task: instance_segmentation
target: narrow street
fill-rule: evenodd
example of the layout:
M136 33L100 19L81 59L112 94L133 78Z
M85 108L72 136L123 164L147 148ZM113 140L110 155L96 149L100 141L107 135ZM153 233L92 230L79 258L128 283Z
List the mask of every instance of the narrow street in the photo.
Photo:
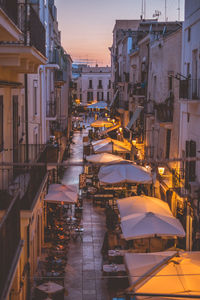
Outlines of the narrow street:
M68 293L65 299L74 300L104 300L109 298L107 290L106 281L102 279L102 264L101 247L102 247L105 230L105 216L104 209L100 208L94 208L91 200L87 199L83 199L83 209L82 224L84 229L82 241L79 236L75 241L71 240L69 245L68 258L65 277L65 287ZM82 161L83 153L83 147L82 138L85 133L74 132L73 143L71 147L69 162L73 162ZM82 171L82 167L72 167L74 166L68 168L65 172L63 179L64 184L78 184L79 180L79 175Z

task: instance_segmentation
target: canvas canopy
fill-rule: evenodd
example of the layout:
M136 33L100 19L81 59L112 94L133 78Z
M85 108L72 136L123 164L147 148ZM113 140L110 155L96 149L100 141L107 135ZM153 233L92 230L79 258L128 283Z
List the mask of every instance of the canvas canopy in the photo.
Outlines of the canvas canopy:
M89 109L105 109L107 107L107 103L103 101L99 101L99 102L89 105L88 106Z
M168 204L160 199L143 195L139 196L137 196L124 198L120 199L117 200L117 204L119 209L121 219L132 214L144 213L149 212L153 212L157 214L166 215L172 215Z
M57 184L51 184L50 186L49 184L48 192L44 200L51 203L59 203L63 202L65 204L72 204L77 202L78 198L77 189L76 187L71 185Z
M112 127L113 125L113 123L103 120L97 120L89 125L92 127L98 128L103 127Z
M135 164L127 163L118 163L120 164L105 166L101 167L98 176L99 179L101 184L110 184L129 183L152 183L152 177L150 173L143 167L139 166Z
M97 144L93 145L93 148L95 153L99 153L108 152L108 153L119 152L124 153L129 152L131 151L131 147L130 143L126 142L127 143L112 139L104 139L104 142L102 139L102 142Z
M179 220L174 217L171 213L164 215L156 213L151 212L140 213L136 213L125 217L121 220L121 227L123 236L126 240L130 240L142 238L161 237L173 238L176 237L185 237L185 232Z
M133 291L135 293L143 293L147 295L150 294L154 294L154 297L147 297L150 299L168 299L167 294L179 296L178 299L183 299L181 295L200 295L200 252L185 252L183 251L179 252L170 251L166 252L146 253L125 253L125 264L128 271L130 286L129 291ZM144 298L138 297L135 299L142 299ZM163 294L162 298L158 296ZM175 299L175 297L171 297L171 299Z
M103 153L99 154L95 154L88 156L86 156L86 160L89 162L102 164L105 163L111 163L123 161L123 160L124 159L119 156L108 153Z
M109 143L111 140L111 138L104 138L106 139L95 140L97 141L92 141L92 146L96 146L95 145L107 142Z
M100 136L104 135L114 130L116 130L122 125L118 124L116 125L111 127L101 132L100 131Z

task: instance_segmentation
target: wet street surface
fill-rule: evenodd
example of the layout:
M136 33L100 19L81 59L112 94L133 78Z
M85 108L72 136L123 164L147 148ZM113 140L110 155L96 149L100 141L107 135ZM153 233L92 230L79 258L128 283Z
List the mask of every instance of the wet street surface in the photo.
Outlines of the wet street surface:
M66 300L105 300L110 299L107 290L107 285L106 281L102 276L102 259L101 250L106 229L105 220L105 212L103 208L93 207L92 200L84 198L83 201L83 214L81 223L84 229L83 236L78 236L76 240L71 240L69 245L68 258L65 276L65 288L68 292L68 296L64 296ZM68 162L82 162L83 152L82 137L88 133L83 131L83 133L78 132L74 132L73 143L71 147L70 157ZM79 174L83 172L83 167L71 166L66 169L62 182L65 184L74 184L78 185L79 181Z

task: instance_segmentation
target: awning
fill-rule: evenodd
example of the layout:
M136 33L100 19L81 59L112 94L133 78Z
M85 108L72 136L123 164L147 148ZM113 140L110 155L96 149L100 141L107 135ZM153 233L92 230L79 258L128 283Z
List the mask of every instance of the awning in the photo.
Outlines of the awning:
M141 112L144 107L140 106L138 106L135 111L132 117L131 118L131 119L128 124L126 128L130 130L135 122L139 117Z
M106 109L107 105L107 103L103 101L99 101L99 102L89 105L88 106L89 109Z
M100 131L100 136L108 133L109 132L110 132L117 129L122 125L118 124L105 130L101 132Z
M119 92L118 88L117 91L116 91L112 100L109 106L111 107L113 105L117 98L117 96Z

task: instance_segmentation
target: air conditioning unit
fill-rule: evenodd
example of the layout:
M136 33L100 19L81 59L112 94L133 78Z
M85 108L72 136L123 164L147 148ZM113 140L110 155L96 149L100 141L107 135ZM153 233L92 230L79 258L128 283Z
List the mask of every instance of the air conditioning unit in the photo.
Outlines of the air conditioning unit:
M198 191L200 188L200 184L197 182L189 182L190 190L190 194L192 198L197 198L198 196Z

